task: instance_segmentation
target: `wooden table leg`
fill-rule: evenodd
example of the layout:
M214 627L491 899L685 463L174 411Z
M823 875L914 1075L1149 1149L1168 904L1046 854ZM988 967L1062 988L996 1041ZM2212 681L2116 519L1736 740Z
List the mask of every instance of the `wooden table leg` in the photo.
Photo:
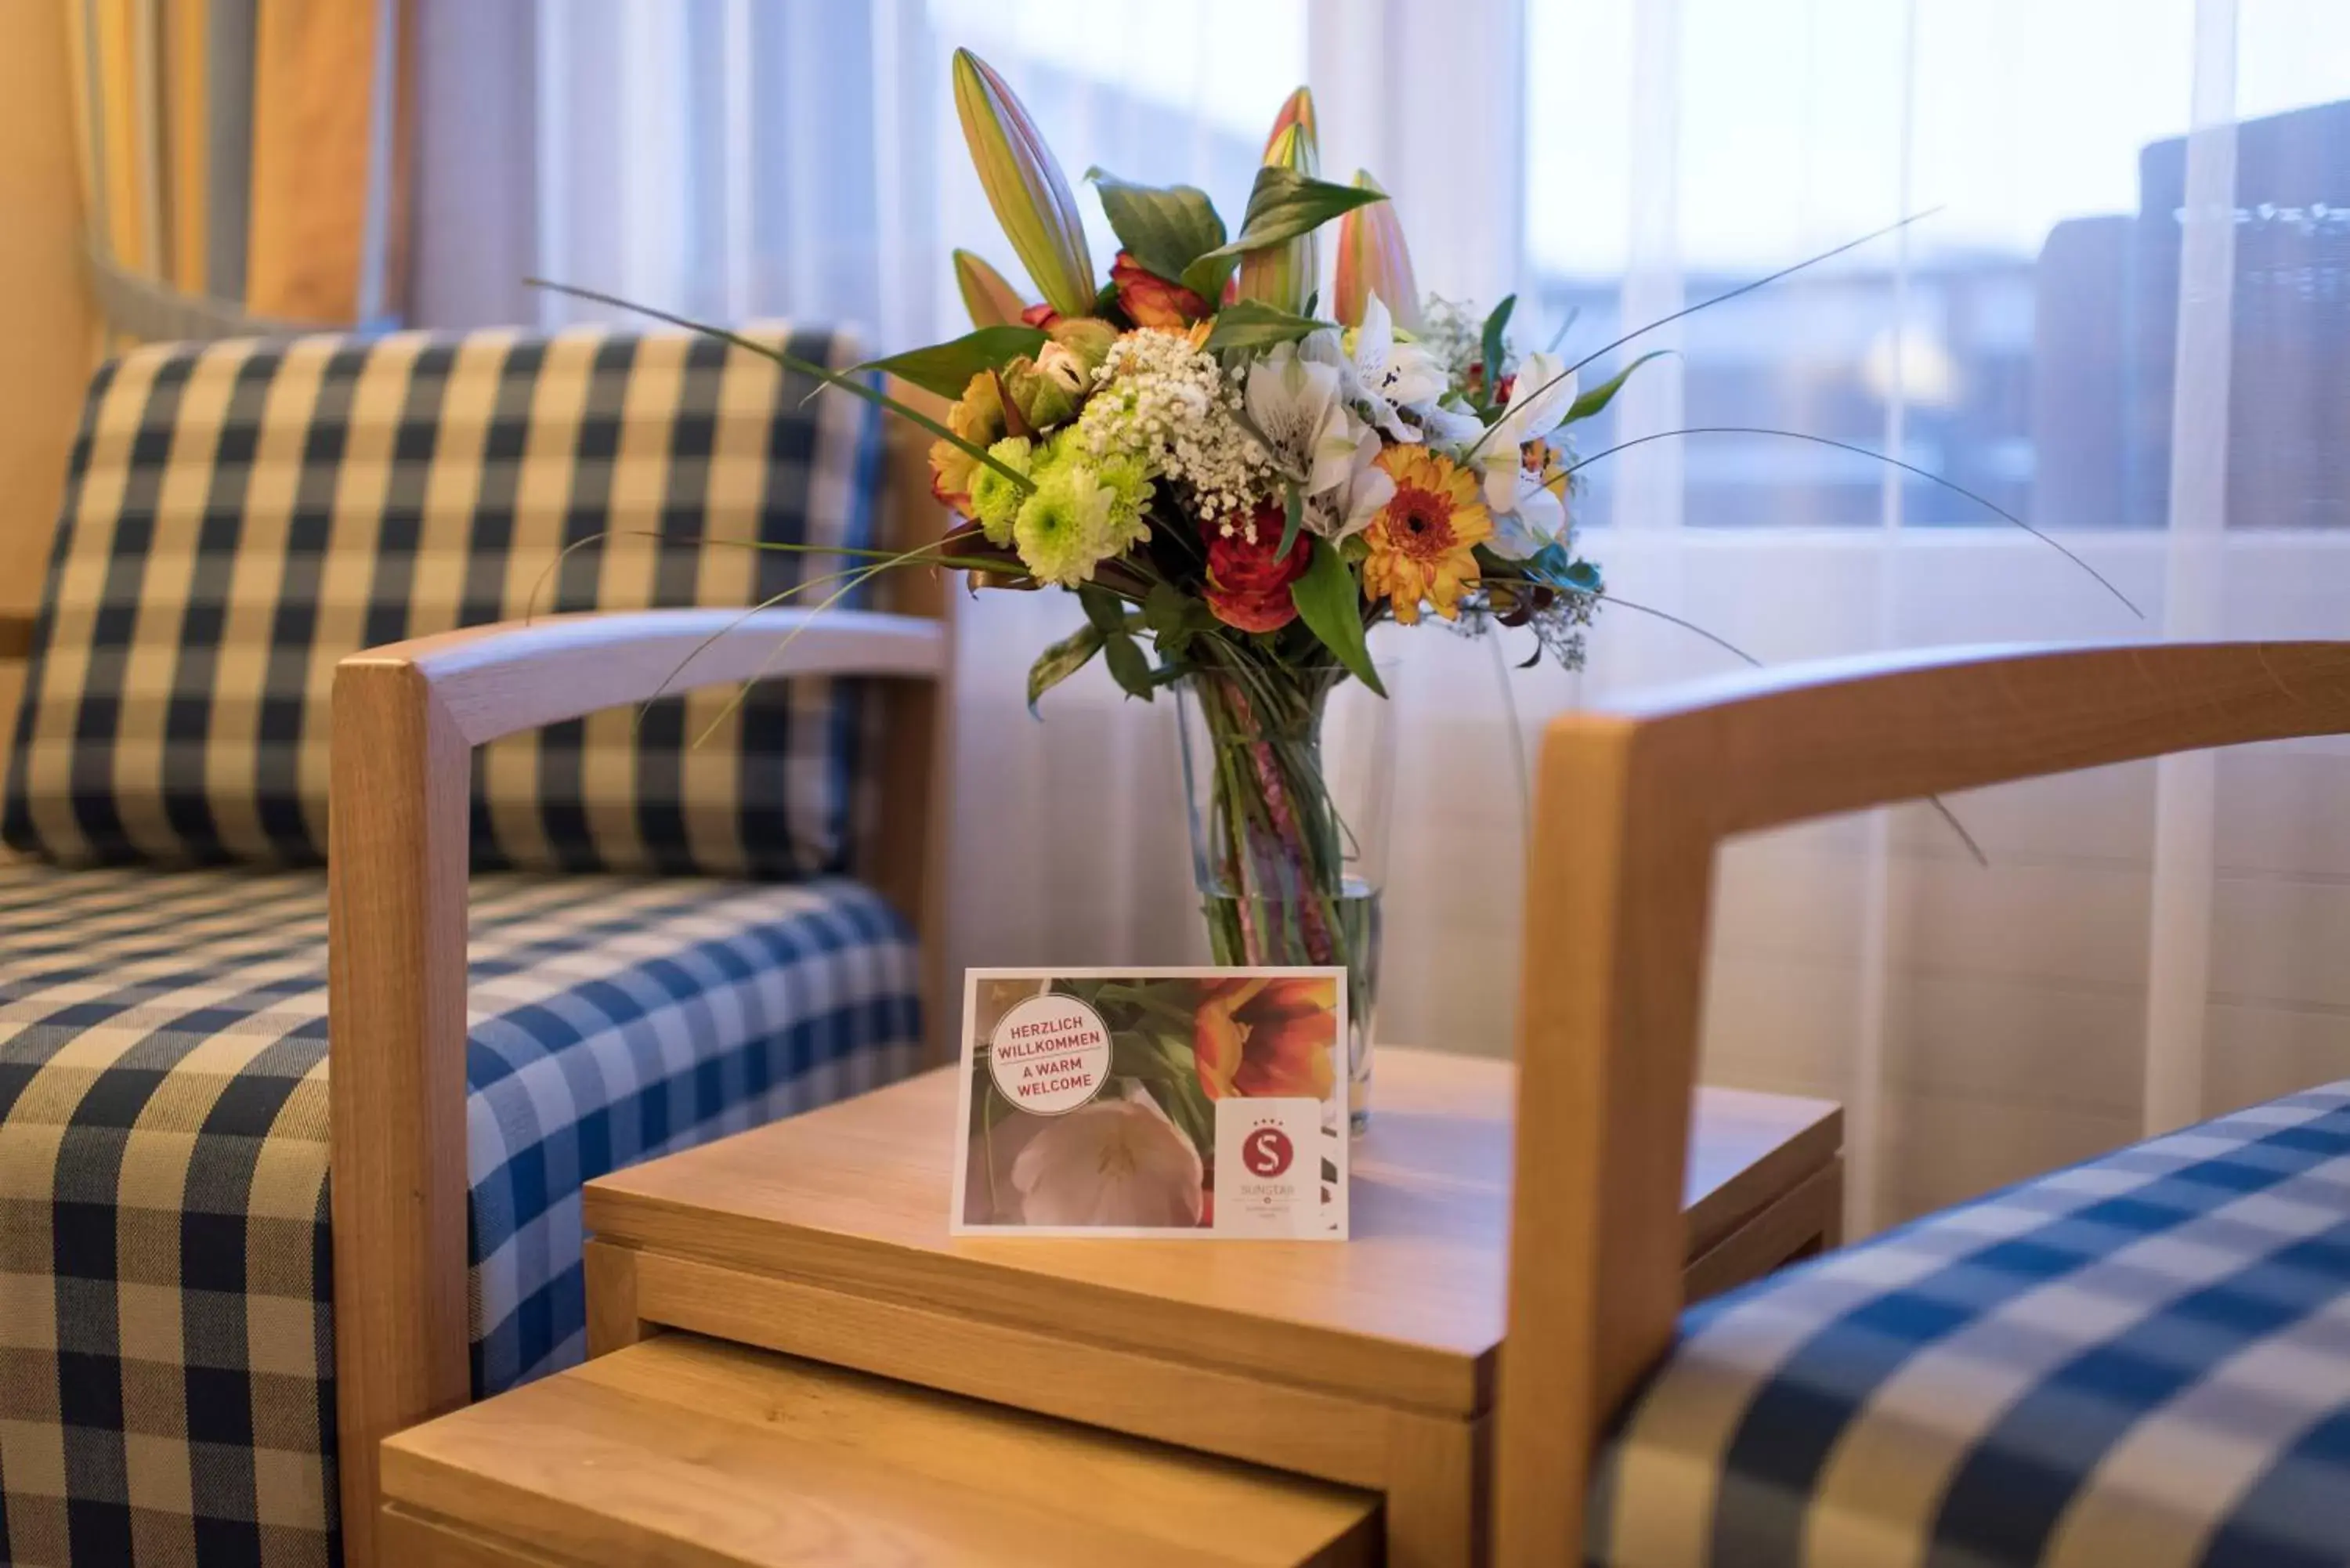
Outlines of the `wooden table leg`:
M1396 1412L1389 1416L1388 1479L1385 1503L1388 1568L1481 1568L1486 1555L1482 1508L1487 1484L1489 1417L1470 1421Z
M639 1317L635 1250L601 1241L590 1237L583 1244L583 1270L587 1305L587 1355L591 1358L603 1355L649 1337L649 1326Z

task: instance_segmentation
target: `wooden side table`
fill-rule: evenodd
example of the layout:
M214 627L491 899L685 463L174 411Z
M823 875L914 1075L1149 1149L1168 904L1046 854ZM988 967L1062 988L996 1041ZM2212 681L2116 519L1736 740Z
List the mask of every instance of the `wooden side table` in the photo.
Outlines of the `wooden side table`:
M956 1093L952 1071L939 1071L869 1096L615 1174L588 1187L589 1354L601 1355L670 1326L1384 1493L1389 1563L1467 1566L1479 1561L1494 1353L1503 1336L1513 1068L1491 1061L1382 1047L1371 1130L1355 1147L1351 1242L1097 1241L949 1237ZM1685 1198L1692 1298L1731 1286L1835 1241L1841 1200L1841 1110L1826 1102L1707 1088L1700 1096Z

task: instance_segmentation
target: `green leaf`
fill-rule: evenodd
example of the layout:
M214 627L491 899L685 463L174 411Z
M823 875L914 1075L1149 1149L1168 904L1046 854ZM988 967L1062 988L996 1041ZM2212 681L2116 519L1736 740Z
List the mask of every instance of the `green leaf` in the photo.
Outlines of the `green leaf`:
M1275 560L1285 560L1299 536L1304 519L1304 502L1301 491L1295 483L1284 484L1284 526Z
M1605 409L1634 372L1651 359L1669 354L1671 350L1659 349L1643 354L1623 368L1613 377L1578 396L1570 407L1562 422L1571 422L1594 416Z
M1211 256L1234 256L1272 246L1308 233L1348 211L1387 199L1383 192L1322 181L1277 164L1260 168L1252 192L1241 235L1207 254Z
M1087 582L1078 585L1076 594L1090 624L1106 637L1123 633L1126 627L1126 618L1121 601L1107 590L1094 583Z
M1313 559L1305 574L1291 586L1292 599L1305 624L1338 660L1370 690L1383 697L1387 695L1367 656L1365 630L1361 617L1361 595L1354 576L1336 549L1326 540L1317 538L1312 543Z
M1189 599L1170 584L1163 580L1151 585L1141 610L1145 627L1155 634L1181 631L1189 619Z
M1482 327L1481 344L1483 381L1488 402L1498 402L1496 392L1501 379L1505 346L1505 332L1515 305L1515 295L1503 297L1487 317Z
M1148 657L1131 636L1121 631L1104 639L1104 649L1109 671L1128 697L1139 697L1147 701L1153 699L1152 668Z
M1045 331L1021 324L983 327L951 341L867 362L856 369L889 373L949 399L959 399L973 375L997 369L1022 355L1035 355L1048 339Z
M1088 171L1110 224L1121 245L1137 264L1163 279L1178 281L1195 260L1226 243L1225 225L1205 193L1193 186L1153 187L1127 182L1097 167Z
M1238 265L1239 256L1226 254L1220 250L1208 253L1196 260L1184 270L1180 280L1183 286L1196 294L1214 310L1222 300L1224 290Z
M1104 645L1104 634L1090 623L1075 633L1046 649L1033 664L1027 678L1027 701L1032 716L1036 714L1037 703L1045 693L1083 667Z
M1204 347L1211 352L1267 348L1283 342L1295 341L1313 332L1335 325L1294 314L1258 300L1240 300L1223 307L1213 318L1214 323Z

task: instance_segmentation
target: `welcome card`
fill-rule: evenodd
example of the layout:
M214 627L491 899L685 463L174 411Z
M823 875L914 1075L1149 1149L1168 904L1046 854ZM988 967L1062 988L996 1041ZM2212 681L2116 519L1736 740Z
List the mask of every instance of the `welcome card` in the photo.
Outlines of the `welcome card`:
M1341 1044L1347 1035L1344 969L1157 969L972 970L965 983L953 1233L1037 1236L1342 1240L1347 1235L1347 1142Z

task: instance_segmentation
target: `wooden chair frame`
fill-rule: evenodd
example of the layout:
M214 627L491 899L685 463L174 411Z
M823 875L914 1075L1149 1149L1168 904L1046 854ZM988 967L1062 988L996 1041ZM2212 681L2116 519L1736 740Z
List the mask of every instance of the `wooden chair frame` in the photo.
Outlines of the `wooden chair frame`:
M329 879L330 1139L339 1480L345 1562L354 1568L379 1564L380 1444L386 1436L469 1402L465 1075L470 751L499 737L666 693L755 678L813 675L874 677L887 680L879 820L858 836L858 870L914 923L921 941L931 1058L943 1039L939 909L946 794L935 782L951 752L951 600L939 573L907 570L885 577L887 612L695 609L581 614L474 628L365 650L339 662L333 690ZM943 515L931 497L923 445L893 428L888 503L892 543L905 547L936 539Z
M1714 850L1730 835L1939 794L2173 753L2244 742L2350 732L2350 642L2273 642L1934 650L1756 672L1555 721L1544 742L1526 909L1507 1334L1498 1376L1492 1543L1500 1568L1547 1568L1583 1562L1584 1506L1596 1446L1637 1382L1669 1348L1681 1303L1681 1188L1694 1082Z

